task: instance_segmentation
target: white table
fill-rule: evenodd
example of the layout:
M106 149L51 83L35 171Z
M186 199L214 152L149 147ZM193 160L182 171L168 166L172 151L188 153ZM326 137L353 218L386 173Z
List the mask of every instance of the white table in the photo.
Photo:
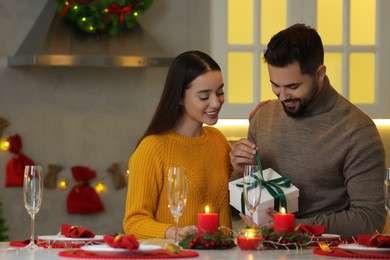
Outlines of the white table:
M190 259L205 259L209 260L218 259L222 259L226 260L231 259L245 259L252 260L256 259L263 260L271 259L282 260L294 259L307 260L328 260L345 259L347 258L342 258L322 256L313 254L311 248L300 250L293 249L288 251L283 249L277 250L247 251L243 251L236 247L235 248L226 250L195 250L199 253L199 257L195 258L187 258ZM84 258L71 258L58 256L58 252L65 250L63 249L49 249L25 250L15 247L10 247L8 242L0 242L0 259L3 260L13 259L28 260L51 260L59 259L66 260L64 259L75 260Z

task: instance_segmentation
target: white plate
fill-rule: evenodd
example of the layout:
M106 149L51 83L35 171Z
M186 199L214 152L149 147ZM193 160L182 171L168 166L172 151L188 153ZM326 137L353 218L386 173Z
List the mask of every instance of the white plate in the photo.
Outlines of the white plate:
M38 240L42 240L54 242L58 241L59 242L102 242L103 240L103 235L95 235L95 237L87 238L75 238L67 237L63 235L47 235L43 236L38 236Z
M370 247L364 245L354 244L341 244L337 246L341 249L343 249L349 251L353 253L360 254L386 254L386 255L390 254L390 248L386 248Z
M103 245L88 245L80 247L81 250L99 255L137 255L146 254L162 249L162 247L157 245L140 245L138 249L130 250L123 248L114 248L106 244L101 244Z

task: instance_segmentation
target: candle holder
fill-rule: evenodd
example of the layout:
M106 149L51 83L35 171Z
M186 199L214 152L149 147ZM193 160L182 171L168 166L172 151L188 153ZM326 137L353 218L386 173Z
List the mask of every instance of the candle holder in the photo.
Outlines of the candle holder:
M262 242L264 241L264 237L262 235L261 229L251 229L247 228L249 229L241 229L237 237L237 243L241 250L258 250L262 248L263 247Z

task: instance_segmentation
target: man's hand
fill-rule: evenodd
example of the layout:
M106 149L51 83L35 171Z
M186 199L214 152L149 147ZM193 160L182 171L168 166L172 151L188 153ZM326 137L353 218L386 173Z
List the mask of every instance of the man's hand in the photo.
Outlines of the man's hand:
M233 170L232 178L230 179L236 179L242 177L244 168L245 165L254 164L256 164L255 153L256 155L256 145L252 142L245 138L240 139L240 140L233 144L232 149L230 153L230 159Z
M274 225L274 224L273 220L270 221L262 225L256 225L248 215L244 215L244 214L240 212L239 215L241 218L245 223L248 227L253 228L258 228L265 227L268 229L273 229ZM273 216L275 212L272 208L268 208L266 211L267 214L273 218Z

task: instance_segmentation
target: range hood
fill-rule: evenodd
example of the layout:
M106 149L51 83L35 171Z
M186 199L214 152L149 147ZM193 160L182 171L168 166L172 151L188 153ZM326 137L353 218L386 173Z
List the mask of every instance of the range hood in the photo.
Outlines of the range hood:
M138 23L133 29L121 32L117 36L113 37L106 35L88 35L80 31L71 24L63 20L56 10L57 4L54 0L49 0L29 33L14 56L8 57L8 64L10 67L25 66L49 66L82 67L148 67L169 66L173 59L164 53L156 42L144 30Z

